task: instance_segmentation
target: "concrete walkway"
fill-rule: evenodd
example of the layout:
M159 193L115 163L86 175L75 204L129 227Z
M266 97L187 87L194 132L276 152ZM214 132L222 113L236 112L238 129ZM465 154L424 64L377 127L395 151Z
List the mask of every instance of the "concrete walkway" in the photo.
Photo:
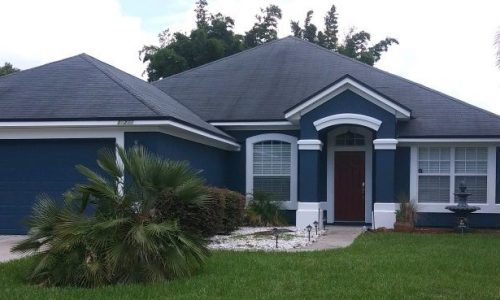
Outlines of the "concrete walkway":
M297 249L292 250L294 251L316 251L332 249L343 248L350 246L359 235L364 232L364 228L359 226L326 226L326 233L320 237L318 241L307 246L303 248Z
M15 253L11 253L10 250L17 243L25 238L25 236L19 235L0 235L0 262L3 262L11 260L20 258L24 256L24 254Z

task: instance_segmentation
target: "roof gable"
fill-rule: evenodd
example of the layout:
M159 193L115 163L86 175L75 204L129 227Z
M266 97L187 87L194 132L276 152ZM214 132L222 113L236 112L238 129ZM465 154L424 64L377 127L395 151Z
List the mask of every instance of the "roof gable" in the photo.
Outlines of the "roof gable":
M338 95L347 90L349 90L359 95L365 99L393 114L399 119L408 119L411 115L411 111L407 108L370 87L357 80L351 76L346 75L322 89L285 111L285 118L292 120L299 119L301 115L306 113L321 105L327 101L333 101L333 98Z

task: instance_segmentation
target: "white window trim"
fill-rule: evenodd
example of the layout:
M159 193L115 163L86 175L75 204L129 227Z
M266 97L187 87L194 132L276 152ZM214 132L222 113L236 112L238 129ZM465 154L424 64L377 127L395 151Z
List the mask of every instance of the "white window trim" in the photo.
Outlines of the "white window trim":
M272 133L268 134L263 134L251 137L246 139L246 189L247 197L253 193L253 152L254 144L260 142L273 140L274 141L280 141L290 143L291 147L291 158L290 191L290 200L281 202L282 209L286 209L293 210L297 209L297 193L298 171L298 155L297 138L293 136L283 134Z
M455 204L453 195L454 191L455 181L454 166L455 148L460 147L486 147L488 150L488 168L486 176L487 176L487 199L486 203L475 203L470 205L478 206L482 209L475 213L500 213L500 204L495 204L496 192L496 149L497 145L474 143L467 144L461 143L448 144L444 143L425 143L416 145L412 144L410 152L410 200L417 204L417 208L418 212L443 213L451 213L449 210L445 209L446 206ZM446 203L418 203L418 148L427 146L438 147L450 147L450 175L450 202Z

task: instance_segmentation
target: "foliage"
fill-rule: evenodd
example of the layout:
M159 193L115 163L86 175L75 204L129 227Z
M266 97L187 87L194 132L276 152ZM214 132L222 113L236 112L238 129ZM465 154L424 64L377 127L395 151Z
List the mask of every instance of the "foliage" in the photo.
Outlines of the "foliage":
M6 62L5 61L4 66L0 67L0 76L1 76L13 73L20 71L20 69L13 67L12 63Z
M327 13L324 19L324 23L325 27L324 31L318 31L316 26L311 23L313 12L312 10L307 12L303 29L300 25L299 21L291 21L291 30L294 36L303 39L352 58L370 65L374 65L381 57L382 53L386 52L391 44L398 44L397 40L389 37L371 46L369 44L371 40L371 35L365 31L356 32L352 27L341 44L338 43L338 22L335 4L331 8Z
M50 299L56 300L71 299L114 299L127 300L150 299L194 300L205 299L412 299L498 299L498 278L500 238L497 233L460 235L452 234L405 234L392 233L366 233L357 238L350 248L297 253L273 252L215 251L200 275L186 280L176 280L168 283L138 284L102 287L94 289L67 288L47 289L25 284L21 278L33 259L28 258L0 264L0 298L7 300Z
M182 231L192 233L190 234L206 237L221 233L226 234L236 229L242 225L244 212L245 200L244 196L238 193L225 189L212 187L208 187L205 192L208 198L202 206L186 201L179 201L176 195L170 193L165 195L159 202L158 209L161 214L169 219L175 219L179 221L179 225Z
M246 213L247 221L249 225L256 226L275 226L286 225L286 221L282 213L281 208L280 202L276 201L273 201L271 194L263 192L255 192L252 196L252 198L248 204Z
M186 163L165 160L148 152L144 148L135 146L127 151L119 147L118 152L122 163L116 161L115 151L104 150L99 153L98 162L102 175L80 165L76 167L87 179L87 183L77 185L65 195L63 206L58 206L54 200L43 196L35 206L32 215L28 222L30 229L28 238L14 247L14 251L37 252L28 278L31 282L48 286L68 286L93 287L108 284L138 282L151 282L191 275L205 262L208 252L201 242L182 230L175 219L159 208L166 199L173 199L183 206L203 206L206 200L206 191L202 181L194 170L190 169Z
M148 81L154 81L204 64L244 50L243 37L233 32L234 24L234 20L219 13L212 15L206 9L207 1L199 0L195 9L196 15L196 23L197 27L188 35L184 33L178 32L171 34L168 29L159 34L159 38L160 46L145 45L139 53L143 62L147 62L148 66L146 70L148 77Z
M244 39L246 48L251 48L265 43L273 40L277 39L277 28L278 20L282 19L282 14L281 10L278 6L274 5L270 5L266 8L261 10L261 15L256 15L257 22L253 26L246 34Z
M396 221L399 222L403 222L413 224L414 226L417 220L417 209L416 205L405 196L400 196L399 199L399 209L396 210Z
M195 9L196 17L196 28L190 34L179 32L171 33L168 29L159 34L159 46L145 45L139 53L142 61L148 64L146 71L149 81L155 81L166 77L268 42L277 39L278 34L277 29L278 22L282 17L282 11L277 5L271 5L260 9L260 14L256 15L256 23L243 35L237 34L233 31L235 22L232 18L218 13L214 15L209 13L206 8L209 3L205 0L197 0ZM324 18L324 30L319 32L317 26L311 23L313 10L307 12L303 28L298 21L291 21L291 27L293 35L300 38L368 64L372 65L380 59L382 54L393 44L398 44L397 40L389 37L370 46L371 35L364 31L355 32L353 28L339 45L336 7L333 5Z
M226 234L237 229L242 225L244 220L245 204L246 201L244 196L236 192L227 189L215 188L209 188L209 194L212 200L212 204L209 205L209 209L214 217L211 218L213 226L208 221L205 225L207 229L212 231L213 234L222 233Z

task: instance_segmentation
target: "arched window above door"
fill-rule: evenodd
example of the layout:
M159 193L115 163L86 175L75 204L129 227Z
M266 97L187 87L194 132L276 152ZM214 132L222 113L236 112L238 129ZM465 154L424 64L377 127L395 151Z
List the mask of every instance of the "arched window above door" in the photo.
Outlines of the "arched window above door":
M349 131L345 132L347 133L340 134L336 136L335 140L335 144L338 146L361 146L365 145L365 138L363 135Z

